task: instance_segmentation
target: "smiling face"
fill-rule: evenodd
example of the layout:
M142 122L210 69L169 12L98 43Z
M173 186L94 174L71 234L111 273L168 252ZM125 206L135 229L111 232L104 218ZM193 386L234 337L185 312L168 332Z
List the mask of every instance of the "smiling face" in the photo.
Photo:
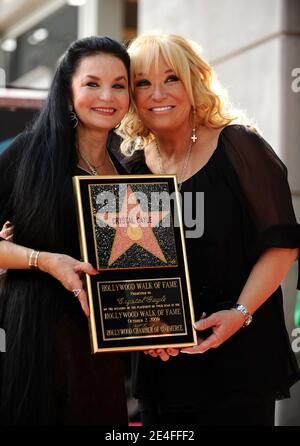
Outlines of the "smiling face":
M79 120L78 130L83 128L93 130L109 130L115 127L122 119L128 110L129 104L128 81L128 76L126 68L120 59L112 55L103 53L85 57L80 63L73 77L71 88L72 92L73 106Z
M183 123L188 122L191 109L191 103L183 84L173 70L167 63L164 58L160 55L157 70L154 64L151 65L148 72L137 72L134 80L135 100L139 116L145 125L155 133L161 131L172 131L181 127Z

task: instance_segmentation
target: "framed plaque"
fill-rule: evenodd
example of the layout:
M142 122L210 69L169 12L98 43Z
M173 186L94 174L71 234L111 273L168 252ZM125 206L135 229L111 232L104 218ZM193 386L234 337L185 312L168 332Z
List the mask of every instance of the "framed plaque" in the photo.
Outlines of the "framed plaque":
M179 199L179 195L175 175L127 175L123 176L75 176L73 181L76 200L81 250L84 261L89 262L99 271L98 275L92 276L86 275L87 290L90 309L90 328L92 348L93 352L140 350L159 348L191 346L196 344L196 333L193 328L194 318Z

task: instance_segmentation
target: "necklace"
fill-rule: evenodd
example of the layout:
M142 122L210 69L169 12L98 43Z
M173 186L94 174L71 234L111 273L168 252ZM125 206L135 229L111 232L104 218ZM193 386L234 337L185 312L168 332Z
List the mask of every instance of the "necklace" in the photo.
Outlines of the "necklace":
M178 188L180 192L181 190L182 184L186 171L194 142L197 140L197 135L196 137L194 133L194 129L191 137L190 138L187 150L185 156L183 164L180 175L178 179ZM160 148L157 139L155 141L155 145L158 158L159 169L161 174L165 174L164 170L163 165Z
M80 150L78 150L80 155L80 156L85 163L87 165L90 172L93 176L98 175L98 169L103 167L105 165L107 156L107 149L105 149L105 155L103 163L97 166L91 164L85 157Z

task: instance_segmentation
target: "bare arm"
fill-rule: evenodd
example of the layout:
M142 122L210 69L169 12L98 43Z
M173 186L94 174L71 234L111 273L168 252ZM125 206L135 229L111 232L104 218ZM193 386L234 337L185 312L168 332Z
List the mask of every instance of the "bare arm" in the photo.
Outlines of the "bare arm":
M272 248L263 253L256 264L255 264L237 302L245 305L251 314L255 312L271 295L281 284L291 266L298 256L298 249Z
M85 314L89 317L89 309L87 301L87 296L83 288L83 284L79 273L85 273L93 275L99 273L88 263L79 261L67 255L47 252L40 252L38 259L38 266L39 270L48 273L61 282L61 283L67 290L71 291L75 289L83 289L78 296L82 308ZM7 269L29 269L29 259L32 249L18 245L9 241L4 240L0 242L0 268Z
M4 269L29 269L28 262L29 264L29 257L32 250L19 245L17 245L11 242L3 240L0 244L0 267Z
M263 253L253 268L245 285L239 297L238 303L243 304L248 310L252 314L263 304L280 285L285 277L291 265L296 259L298 255L298 249L272 248ZM201 338L201 331L211 327L213 331L212 335L204 340L199 340L198 346L182 349L181 351L187 353L202 353L211 348L215 348L219 346L241 328L244 322L243 314L233 309L221 311L214 313L208 317L197 322L195 326Z

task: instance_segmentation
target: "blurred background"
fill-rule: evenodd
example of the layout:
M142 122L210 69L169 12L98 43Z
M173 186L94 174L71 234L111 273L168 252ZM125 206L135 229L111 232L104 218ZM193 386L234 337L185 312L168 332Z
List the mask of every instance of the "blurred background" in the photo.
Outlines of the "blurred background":
M245 111L249 118L257 124L261 132L288 167L290 185L297 217L300 222L300 0L199 0L0 0L0 151L4 149L15 135L20 132L38 111L44 101L58 58L75 38L96 34L107 35L126 42L138 34L154 30L181 34L198 42L203 47L203 55L212 65L235 106ZM300 296L296 294L296 264L285 281L284 288L287 326L295 352L300 362L300 341L295 328L299 323L294 316L297 304L300 313ZM300 382L292 388L292 398L278 403L276 421L277 425L300 425ZM135 410L134 401L128 401L133 414Z

